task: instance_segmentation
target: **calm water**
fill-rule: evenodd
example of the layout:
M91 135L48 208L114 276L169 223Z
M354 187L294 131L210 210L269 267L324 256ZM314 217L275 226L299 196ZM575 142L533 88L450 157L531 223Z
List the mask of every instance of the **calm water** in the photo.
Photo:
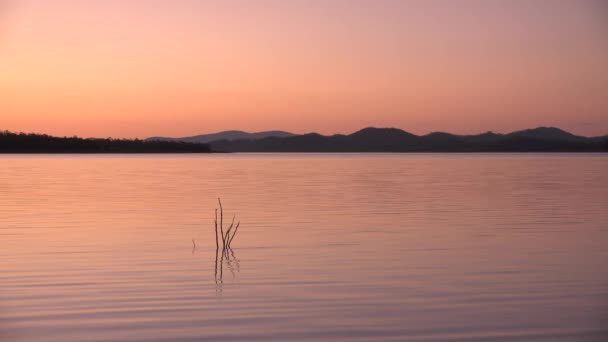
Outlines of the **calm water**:
M0 156L0 341L473 341L603 341L608 335L608 155L236 155L200 156ZM217 277L213 219L217 196L222 197L227 221L234 212L242 223L228 258L219 257Z

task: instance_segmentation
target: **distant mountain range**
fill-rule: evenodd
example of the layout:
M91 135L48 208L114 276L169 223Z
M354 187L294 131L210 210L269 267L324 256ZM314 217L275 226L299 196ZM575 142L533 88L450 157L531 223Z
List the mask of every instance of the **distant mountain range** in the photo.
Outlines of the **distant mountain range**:
M164 140L208 143L214 151L233 152L608 152L608 136L594 137L578 136L554 127L542 127L513 132L508 134L499 134L490 132L476 135L460 135L438 132L420 136L395 128L377 128L369 127L348 135L336 135L326 136L315 133L299 135L281 131L254 133L231 131L185 138L152 138L148 140Z
M286 137L293 136L294 134L282 131L271 131L251 133L235 130L225 131L217 133L200 135L180 138L156 137L152 137L145 140L162 141L178 141L182 142L205 143L222 140L232 141L239 140L255 140L270 137Z

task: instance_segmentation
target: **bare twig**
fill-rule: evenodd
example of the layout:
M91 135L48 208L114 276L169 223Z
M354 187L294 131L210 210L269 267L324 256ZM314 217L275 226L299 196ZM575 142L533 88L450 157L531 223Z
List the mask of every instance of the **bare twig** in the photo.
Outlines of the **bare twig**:
M240 225L240 221L236 224L235 230L232 236L229 240L228 244L228 248L230 248L232 240L233 240L237 232Z
M225 237L223 229L223 210L220 198L218 198L218 202L220 207L220 230L224 249L226 248L226 244Z
M218 233L217 218L217 209L215 209L215 222L214 220L215 226L215 234L216 250L219 249Z
M216 251L219 251L219 240L218 233L222 240L222 253L227 252L227 249L231 249L231 243L235 237L237 232L240 225L240 221L234 226L236 214L233 215L233 218L231 223L227 230L223 230L223 208L220 197L218 198L219 210L219 232L218 229L218 208L215 209L215 218L214 222L215 226L216 242ZM234 227L234 232L232 231Z
M234 214L233 217L232 222L225 235L226 245L227 249L229 246L229 242L230 232L232 229L234 225L234 222L236 214Z

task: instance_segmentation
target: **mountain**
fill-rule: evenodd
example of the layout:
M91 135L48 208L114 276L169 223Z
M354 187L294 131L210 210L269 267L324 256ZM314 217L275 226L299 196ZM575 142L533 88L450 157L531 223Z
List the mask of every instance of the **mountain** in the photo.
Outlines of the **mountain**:
M577 136L570 133L554 127L538 127L538 128L523 130L510 133L509 135L513 137L519 137L535 139L546 141L585 141L586 137Z
M216 151L237 152L608 152L608 137L596 137L590 138L574 135L557 128L543 127L504 134L498 134L490 132L476 135L458 135L442 132L436 132L426 135L420 136L395 128L379 128L369 127L348 135L336 135L326 136L315 133L282 137L273 136L256 139L242 139L230 140L226 139L210 141L211 148Z
M208 143L213 141L224 140L230 141L241 140L254 140L272 137L286 137L293 136L294 134L282 131L271 131L251 133L235 130L225 131L217 133L209 134L178 138L158 137L152 137L145 140L150 141L175 141L197 143Z

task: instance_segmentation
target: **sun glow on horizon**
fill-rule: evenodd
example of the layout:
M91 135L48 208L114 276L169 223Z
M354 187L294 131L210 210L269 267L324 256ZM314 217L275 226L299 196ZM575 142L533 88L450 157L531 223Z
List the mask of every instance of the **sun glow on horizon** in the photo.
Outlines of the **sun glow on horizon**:
M45 1L25 0L10 2L0 9L0 129L67 135L112 137L185 136L232 129L255 131L279 129L294 132L349 133L366 126L392 126L416 133L447 131L456 133L503 132L539 126L556 126L582 135L608 134L608 69L605 62L608 58L608 13L600 1L438 1L299 1L155 1Z

